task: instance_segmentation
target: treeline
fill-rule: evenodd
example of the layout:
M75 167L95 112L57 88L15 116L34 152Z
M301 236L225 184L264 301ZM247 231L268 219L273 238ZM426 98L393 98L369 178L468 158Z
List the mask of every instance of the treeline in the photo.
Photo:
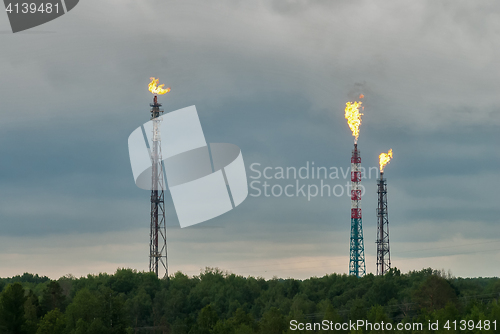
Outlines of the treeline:
M362 319L372 322L404 323L455 320L491 321L500 319L500 278L453 278L443 272L429 269L402 274L396 268L384 276L367 275L361 279L351 276L334 274L305 280L244 277L207 268L204 273L192 278L178 272L167 280L157 279L154 274L119 268L114 275L102 274L78 278L67 276L55 280L26 273L22 276L0 279L0 333L74 334L87 333L104 333L238 334L325 333L329 331L303 331L290 329L290 321L295 320L299 323L312 323L326 320L338 323ZM463 331L443 330L442 333L496 333L475 328ZM427 333L425 327L423 331L399 331L399 333ZM382 331L364 331L368 333Z

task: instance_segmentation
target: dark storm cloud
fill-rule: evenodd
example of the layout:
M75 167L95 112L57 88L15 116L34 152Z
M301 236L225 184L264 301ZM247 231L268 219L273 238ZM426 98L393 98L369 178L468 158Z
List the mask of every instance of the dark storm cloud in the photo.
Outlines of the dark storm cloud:
M317 166L349 167L353 141L342 112L346 102L364 92L364 113L359 143L364 167L377 166L377 155L392 148L395 157L387 169L391 221L408 230L420 223L435 240L448 239L446 227L463 220L488 226L497 225L496 192L498 187L500 104L498 26L498 2L407 1L371 2L291 1L148 2L88 1L80 4L72 13L42 27L56 33L1 35L0 137L2 201L0 216L4 235L121 231L148 226L148 194L134 186L126 146L129 133L148 120L151 95L145 89L150 76L156 76L173 91L160 99L167 111L195 104L208 142L229 142L241 147L246 165L257 162L264 166L301 167L313 160ZM222 234L189 232L188 242L208 243L231 239L291 243L309 242L330 230L348 239L350 198L248 198L239 208L204 224L221 228ZM368 229L375 225L376 188L374 178L364 181L367 191L363 199L364 222ZM169 226L178 226L172 204L168 198ZM479 237L488 237L491 231L485 228ZM175 230L180 239L184 230Z

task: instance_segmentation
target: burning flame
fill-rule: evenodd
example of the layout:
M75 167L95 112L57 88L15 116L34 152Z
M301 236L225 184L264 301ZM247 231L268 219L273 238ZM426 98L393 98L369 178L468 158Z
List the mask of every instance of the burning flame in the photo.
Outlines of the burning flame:
M356 144L359 136L359 127L361 123L361 117L363 114L359 112L359 108L362 104L362 102L355 102L351 104L351 102L347 102L346 104L345 113L345 117L354 137L355 137L355 142Z
M362 94L360 94L359 98L362 99L364 98L364 95Z
M388 152L389 153L381 153L379 156L380 173L381 172L383 172L384 168L390 161L393 156L393 153L391 148Z
M162 84L158 86L156 85L159 83L159 79L157 79L153 77L150 78L151 81L148 87L150 92L157 95L162 95L167 93L171 91L170 87L169 87L165 89L163 87L166 85Z

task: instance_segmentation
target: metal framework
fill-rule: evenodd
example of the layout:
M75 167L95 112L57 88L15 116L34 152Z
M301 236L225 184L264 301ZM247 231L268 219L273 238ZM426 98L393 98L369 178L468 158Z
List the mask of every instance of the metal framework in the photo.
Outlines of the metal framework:
M378 179L378 188L377 192L378 196L377 219L377 242L376 240L377 248L377 275L383 275L388 272L391 268L389 238L389 225L387 205L387 186L386 179L383 178L383 172L380 172L380 179Z
M363 232L362 225L361 200L361 189L360 185L361 179L361 161L360 152L357 147L357 143L355 143L351 159L351 225L350 248L350 254L349 275L354 275L358 277L362 277L366 274L366 270L364 250Z
M153 122L153 136L151 152L152 171L151 204L150 240L149 271L155 273L158 278L160 266L165 272L163 278L168 278L168 271L166 233L165 211L164 198L164 177L162 161L161 143L160 124L162 120L160 116L163 112L161 105L157 100L157 96L155 94L153 104L150 104L151 108L151 119Z

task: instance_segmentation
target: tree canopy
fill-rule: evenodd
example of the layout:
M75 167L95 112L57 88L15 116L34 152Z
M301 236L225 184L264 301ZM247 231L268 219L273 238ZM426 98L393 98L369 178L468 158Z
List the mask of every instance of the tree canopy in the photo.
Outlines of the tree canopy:
M20 276L0 279L0 333L45 334L110 333L245 334L301 333L300 330L291 331L290 320L305 323L320 322L324 320L339 322L362 319L373 322L425 322L439 320L472 320L500 319L500 280L496 278L455 278L441 271L426 269L403 274L395 268L383 276L367 275L361 278L344 275L334 274L302 280L274 278L269 280L257 277L243 277L216 269L208 268L198 276L188 277L179 271L166 280L157 279L154 274L127 269L118 269L113 275L107 274L90 275L79 278L69 276L55 280L26 273ZM319 328L306 333L324 333Z

